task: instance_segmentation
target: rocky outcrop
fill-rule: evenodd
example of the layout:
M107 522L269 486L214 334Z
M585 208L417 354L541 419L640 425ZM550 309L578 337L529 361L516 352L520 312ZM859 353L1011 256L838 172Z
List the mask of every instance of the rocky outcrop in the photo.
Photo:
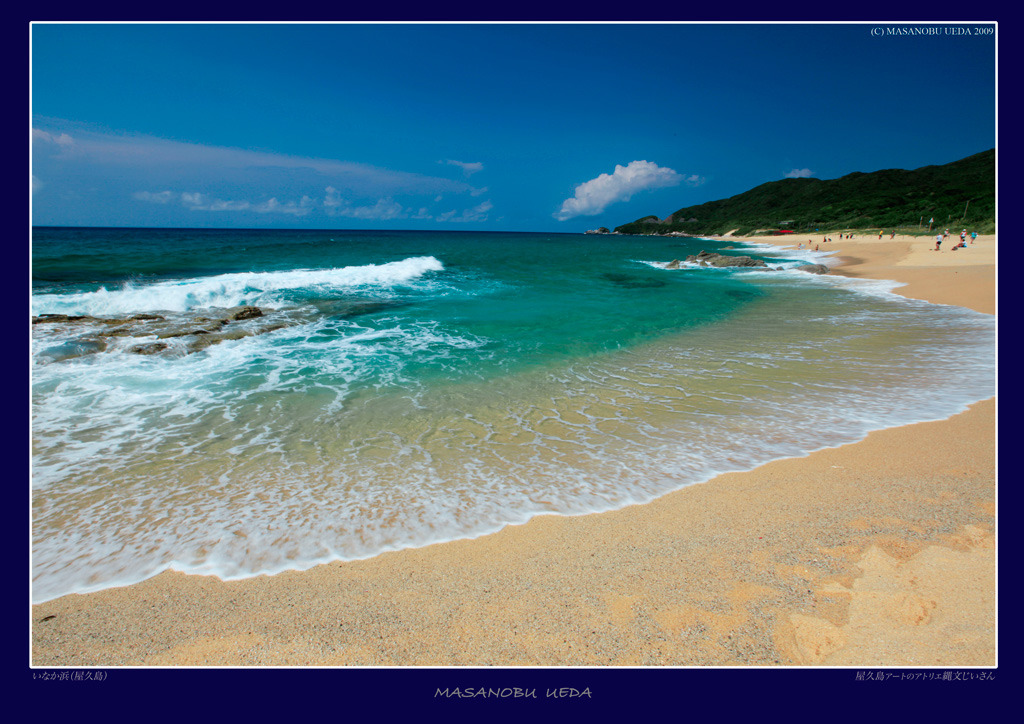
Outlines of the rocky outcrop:
M294 316L279 312L267 315L257 306L240 306L221 310L208 310L220 312L209 316L192 316L172 313L158 314L144 313L121 317L97 317L85 315L44 314L32 318L33 325L60 325L78 336L44 351L41 355L55 361L116 349L139 355L169 354L174 355L194 353L221 342L268 333L298 323Z
M770 266L763 261L747 256L731 256L702 251L696 255L686 257L686 263L695 264L705 267L738 268L763 269L769 271L777 271L782 268ZM805 264L794 268L808 273L819 274L826 274L830 272L830 266L819 264ZM684 264L680 260L675 259L665 265L664 269L681 269Z
M584 233L589 234L610 234L611 232L607 227L601 227L595 230L588 230Z
M128 351L135 354L146 355L156 354L167 349L169 345L165 343L160 342L156 343L150 343L131 346Z
M763 261L747 256L730 256L707 252L702 250L699 254L687 257L686 261L690 263L697 263L702 266L723 267L765 267L769 266Z
M37 324L54 323L81 322L102 322L102 319L85 315L44 314L37 316L33 316L32 321L33 325Z
M242 320L256 318L263 316L263 312L259 307L251 306L243 306L241 307L236 307L229 310L228 319L237 321Z

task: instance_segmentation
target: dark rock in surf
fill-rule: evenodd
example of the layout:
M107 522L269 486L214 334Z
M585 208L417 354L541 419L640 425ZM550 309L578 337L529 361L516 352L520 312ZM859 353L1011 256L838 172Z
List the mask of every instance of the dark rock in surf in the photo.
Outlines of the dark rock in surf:
M830 268L826 265L816 264L810 264L806 265L802 265L795 268L798 270L815 274L826 274L830 272Z
M45 314L32 317L32 324L49 323L72 322L87 322L92 321L97 322L104 321L97 318L86 315Z
M237 321L265 316L263 312L259 307L251 306L244 306L228 309L228 319Z
M692 263L697 263L703 266L709 266L723 268L737 267L750 268L766 268L767 264L763 261L747 256L730 256L707 252L702 250L699 254L687 257L686 261Z
M146 355L156 354L167 349L169 345L166 343L158 342L137 345L129 348L128 351L135 354Z

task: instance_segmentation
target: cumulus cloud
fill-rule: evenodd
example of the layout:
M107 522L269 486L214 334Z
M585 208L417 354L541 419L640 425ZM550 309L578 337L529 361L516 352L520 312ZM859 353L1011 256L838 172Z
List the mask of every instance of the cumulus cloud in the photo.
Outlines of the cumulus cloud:
M240 200L224 200L216 198L212 198L204 194L197 192L182 192L181 199L183 205L192 210L203 211L238 211L250 209L252 205L248 201Z
M462 168L464 174L467 178L474 173L481 171L484 165L480 162L463 162L449 159L443 162L452 165Z
M304 216L311 211L314 203L310 197L304 195L298 203L291 201L282 203L273 197L266 201L252 206L252 209L258 213L279 213L288 214L296 216Z
M401 204L390 198L381 198L373 206L348 206L340 208L336 211L337 214L346 217L361 219L388 220L408 218L408 213Z
M814 174L810 169L806 168L801 169L793 169L784 175L787 178L803 178L810 177Z
M674 186L684 181L684 177L672 169L644 160L635 160L625 166L616 165L613 174L604 174L576 186L574 196L565 200L555 217L561 221L583 215L589 216L602 213L608 205L629 200L633 194L650 189ZM700 179L692 175L689 179ZM686 180L692 185L694 181Z
M487 221L488 216L488 212L493 208L493 204L488 200L470 209L463 210L461 214L454 210L443 213L437 216L437 220L443 222L453 222L458 223Z
M382 220L403 219L409 217L409 212L399 203L389 197L378 199L374 205L354 206L347 199L343 198L336 188L328 186L325 190L326 194L322 202L329 216L340 216L349 218Z
M191 211L210 211L214 212L231 211L253 211L259 213L276 213L303 216L309 213L315 206L315 201L308 196L303 196L298 202L290 201L282 203L276 197L260 202L252 202L245 200L226 200L214 197L198 192L185 192L177 193L167 190L161 192L139 191L132 195L136 200L161 204L168 204L175 201Z

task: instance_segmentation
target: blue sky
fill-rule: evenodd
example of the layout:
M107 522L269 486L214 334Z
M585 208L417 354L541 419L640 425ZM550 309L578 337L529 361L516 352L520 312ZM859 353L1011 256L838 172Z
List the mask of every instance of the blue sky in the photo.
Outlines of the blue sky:
M895 24L637 24L36 24L32 26L32 214L36 225L584 231L722 198L792 174L832 179L852 172L947 163L995 146L995 36L972 34L974 25L938 26L934 35L896 35Z

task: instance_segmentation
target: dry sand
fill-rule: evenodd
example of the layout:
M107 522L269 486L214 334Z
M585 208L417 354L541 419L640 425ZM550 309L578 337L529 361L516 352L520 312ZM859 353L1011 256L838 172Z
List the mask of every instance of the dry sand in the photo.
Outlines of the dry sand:
M133 586L56 599L32 607L31 663L37 666L95 665L190 666L488 666L991 666L995 665L995 398L949 419L874 432L860 442L719 477L640 506L580 517L544 516L485 537L390 553L366 560L235 582L168 572ZM919 298L995 313L995 238L987 235L966 250L930 252L934 239L885 236L828 243L845 261L838 273L908 282L897 291Z

